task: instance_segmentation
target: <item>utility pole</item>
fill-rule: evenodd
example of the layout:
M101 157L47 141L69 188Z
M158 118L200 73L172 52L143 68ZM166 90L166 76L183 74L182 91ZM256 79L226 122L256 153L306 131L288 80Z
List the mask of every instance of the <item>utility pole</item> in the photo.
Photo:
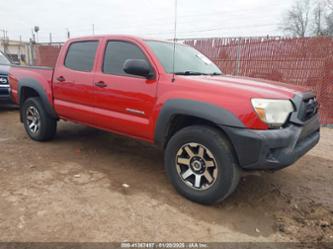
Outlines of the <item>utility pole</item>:
M7 49L8 41L9 40L8 37L8 31L4 29L2 29L0 30L3 34L2 42L3 46L3 50L5 51L2 51L6 54L7 53Z
M67 34L67 39L70 39L70 32L68 28L66 28Z
M34 29L31 29L32 39L31 37L32 43L35 43L36 41L36 37L34 33Z
M3 35L2 39L1 39L3 43L4 43L6 35L6 30L2 29L0 29L0 30L3 34Z
M96 25L92 24L92 34L95 35L95 26Z
M5 39L5 30L1 29L0 30L3 34L3 36L1 40L0 41L0 45L4 45L2 46L5 47L4 43Z
M0 30L3 34L3 38L5 38L5 36L6 30L2 29L0 29Z
M22 37L20 34L19 43L19 54L18 52L19 56L19 61L21 65L22 53L21 49L22 43Z
M49 42L51 46L52 43L52 33L49 33Z
M36 32L37 40L37 44L39 41L38 33L40 30L39 26L35 26L34 29L35 34Z

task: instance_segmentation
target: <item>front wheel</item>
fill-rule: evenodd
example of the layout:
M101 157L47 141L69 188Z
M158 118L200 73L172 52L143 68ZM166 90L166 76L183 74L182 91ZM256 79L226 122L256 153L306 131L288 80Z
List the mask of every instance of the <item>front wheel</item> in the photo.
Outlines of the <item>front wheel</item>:
M225 136L216 128L205 126L191 126L183 129L176 133L169 141L165 153L165 165L168 176L178 192L187 198L193 201L204 204L211 204L222 201L230 195L235 189L239 181L240 171L230 144Z
M21 110L22 114L23 121L25 129L30 138L37 141L47 141L52 139L56 135L57 120L49 116L49 115L45 110L39 97L33 97L35 98L30 98L25 101Z

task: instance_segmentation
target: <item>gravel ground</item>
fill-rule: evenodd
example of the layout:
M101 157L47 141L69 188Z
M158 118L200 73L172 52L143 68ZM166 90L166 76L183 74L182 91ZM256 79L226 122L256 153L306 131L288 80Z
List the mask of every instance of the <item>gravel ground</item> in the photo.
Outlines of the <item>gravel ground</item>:
M19 119L17 110L1 109L0 110L0 149L1 153L0 168L0 241L42 242L47 241L58 242L163 241L200 241L204 242L239 241L333 241L333 129L323 128L321 142L317 147L291 167L275 173L260 173L243 177L237 191L231 197L221 204L213 206L202 206L187 200L177 194L167 179L163 167L163 153L150 145L82 126L63 122L59 124L57 137L52 142L44 143L33 142L27 136Z

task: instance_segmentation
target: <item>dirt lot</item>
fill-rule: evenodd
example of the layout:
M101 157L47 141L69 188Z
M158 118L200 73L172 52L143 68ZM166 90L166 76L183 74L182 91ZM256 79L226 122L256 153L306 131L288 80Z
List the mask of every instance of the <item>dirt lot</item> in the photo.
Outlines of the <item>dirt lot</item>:
M215 241L333 241L333 129L322 128L322 140L315 149L290 168L274 173L264 173L244 177L236 193L222 204L208 207L193 203L178 195L168 181L164 172L161 152L150 145L70 123L60 123L56 139L48 143L37 143L29 140L18 120L18 114L16 110L1 109L0 114L0 149L1 153L0 168L0 241L69 241L73 242L102 241ZM124 188L122 184L128 184L130 188Z

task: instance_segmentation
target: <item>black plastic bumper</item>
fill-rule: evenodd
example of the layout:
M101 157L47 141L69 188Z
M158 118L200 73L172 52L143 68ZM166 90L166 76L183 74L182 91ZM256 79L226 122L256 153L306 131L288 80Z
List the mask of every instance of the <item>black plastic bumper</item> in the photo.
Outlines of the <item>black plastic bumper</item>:
M10 103L12 102L11 99L9 86L8 88L6 87L0 87L0 103Z
M295 162L317 144L320 138L320 124L318 114L302 125L291 124L286 128L275 130L269 130L261 131L226 127L222 127L229 137L233 145L239 161L240 166L244 169L253 170L277 170L289 166Z

